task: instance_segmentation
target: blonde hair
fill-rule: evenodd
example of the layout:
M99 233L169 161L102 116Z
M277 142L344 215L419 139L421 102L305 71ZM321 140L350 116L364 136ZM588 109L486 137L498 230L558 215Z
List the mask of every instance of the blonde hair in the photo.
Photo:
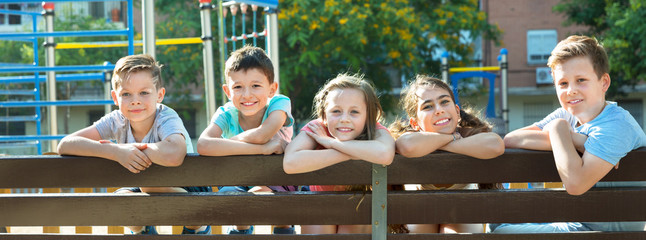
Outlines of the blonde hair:
M335 78L328 81L317 93L314 98L313 115L322 120L326 120L325 111L327 102L326 102L329 92L335 89L356 89L363 92L367 113L366 123L363 132L355 139L360 140L371 140L375 139L377 122L380 121L383 115L383 111L373 86L370 82L364 80L363 75L358 74L350 75L346 73L340 73Z
M409 118L418 119L417 112L419 97L415 94L418 89L422 87L438 87L447 91L449 94L453 102L455 102L455 96L450 86L439 79L425 75L417 75L415 79L409 83L409 85L402 93L400 104ZM462 136L467 137L482 132L489 132L493 129L489 123L478 118L479 113L470 108L461 108L459 113L461 119L458 125L458 131ZM397 138L406 132L413 132L417 131L411 127L408 119L393 122L390 127L390 131L395 138Z
M550 68L554 69L556 65L561 64L572 58L579 57L588 57L592 63L593 68L598 77L601 78L604 74L609 72L609 63L607 53L601 44L594 38L583 36L573 35L559 42L552 52L547 64Z
M161 68L163 66L158 64L152 56L145 54L140 54L136 55L131 55L123 57L118 60L115 66L111 82L113 90L117 90L122 85L125 80L128 80L131 74L141 71L149 71L151 74L153 83L156 89L160 89L162 87Z

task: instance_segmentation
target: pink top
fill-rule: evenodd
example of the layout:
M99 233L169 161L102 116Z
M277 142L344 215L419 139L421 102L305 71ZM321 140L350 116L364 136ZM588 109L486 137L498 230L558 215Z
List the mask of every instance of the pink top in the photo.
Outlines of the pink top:
M310 185L310 191L345 191L346 187L346 185ZM312 123L318 123L324 127L329 137L333 137L327 128L327 126L323 125L322 120L318 119L316 119L311 121L307 124ZM313 131L306 125L300 130L302 131L309 132L313 133ZM377 129L383 129L388 131L389 130L378 122L377 123ZM325 149L322 145L318 145L316 149Z

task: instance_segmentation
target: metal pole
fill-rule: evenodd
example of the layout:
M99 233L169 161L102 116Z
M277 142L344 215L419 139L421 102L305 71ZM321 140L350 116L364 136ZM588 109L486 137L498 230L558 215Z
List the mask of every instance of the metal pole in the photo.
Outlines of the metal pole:
M108 71L104 71L104 98L107 100L113 99L111 97L111 79L113 72ZM105 115L109 114L112 110L112 106L107 104L105 105L104 106L104 111ZM110 62L106 61L105 60L104 65L105 66L110 65Z
M446 51L442 53L441 58L441 65L442 81L443 81L448 84L451 85L449 78L449 74L448 55L449 57L448 52L446 52Z
M133 0L128 0L127 3L127 17L128 37L128 55L134 55L134 36L133 15Z
M203 57L205 89L206 112L207 122L209 122L211 116L216 112L216 102L214 72L213 46L212 45L213 38L211 28L211 8L212 10L211 0L199 0L201 12L201 16L202 34L201 38L203 42Z
M226 15L224 15L224 11L222 4L222 0L217 0L218 16L218 33L219 55L220 61L219 65L220 73L220 85L224 85L226 82L226 76L224 75L225 69L226 55L226 51L227 47L225 41L226 37L224 27L225 29L225 23L224 23ZM223 106L226 103L227 99L223 91L222 94L222 98L221 102Z
M372 213L371 211L372 219L372 240L386 240L388 231L387 216L387 167L383 165L377 164L373 164L372 167Z
M34 82L35 86L35 90L34 101L41 101L40 95L41 91L39 78L40 72L34 72L34 76L35 80ZM42 124L41 109L40 107L35 107L35 114L37 119L36 122L36 135L42 135L41 126ZM39 66L38 42L38 38L34 37L33 40L34 59L33 66ZM38 23L37 19L37 15L32 15L32 22L33 32L37 32L37 27ZM39 155L42 154L42 141L38 140L37 148L37 152Z
M55 46L54 37L46 37L45 39L44 46L46 50L46 66L51 67L55 66ZM43 2L43 7L44 11L43 12L46 22L46 32L54 32L54 3L47 3ZM56 85L55 72L53 71L46 72L47 84L47 97L49 101L56 101ZM56 106L48 106L48 118L50 133L50 135L58 135L57 130L57 110ZM50 151L56 151L57 147L57 141L53 139L50 143Z
M504 133L508 133L509 129L508 102L508 62L507 57L508 51L504 48L500 50L501 56L501 88L502 96L501 100L502 104L502 115L504 123Z
M156 55L155 52L155 33L154 26L155 28L154 17L154 4L153 0L142 0L142 5L143 27L143 53L152 56L154 59Z
M279 70L279 62L278 27L277 9L266 9L266 14L267 34L266 38L267 40L267 44L266 49L268 50L268 54L272 62L274 69L274 81L280 86L279 75L280 77ZM280 93L278 88L276 93Z

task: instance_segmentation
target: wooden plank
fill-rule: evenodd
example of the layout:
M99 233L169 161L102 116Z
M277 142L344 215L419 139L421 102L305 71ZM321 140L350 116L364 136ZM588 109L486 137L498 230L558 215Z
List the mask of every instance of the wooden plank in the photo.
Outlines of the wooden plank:
M544 185L545 188L562 188L564 187L562 182L546 182Z
M0 157L0 188L65 187L105 187L128 186L196 186L238 185L299 185L358 184L370 184L371 176L371 165L363 161L349 161L310 173L289 175L282 171L282 155L263 156L259 155L245 156L209 157L191 154L187 156L182 167L165 167L154 165L142 173L136 174L131 173L114 161L91 157L55 156L10 156ZM560 180L555 168L551 152L507 149L505 154L494 159L484 160L451 153L434 153L418 158L407 158L397 155L388 172L389 184L424 183L517 182L556 182ZM622 161L619 169L614 169L602 180L607 181L646 181L646 174L642 174L646 166L646 148L642 148L629 153ZM16 171L16 169L29 169L32 171Z
M293 193L270 193L266 194L238 193L133 194L56 194L40 195L18 194L0 196L0 210L3 214L0 225L35 226L52 224L65 226L84 225L195 225L208 225L335 224L370 224L371 195L366 193L363 203L354 211L362 197L362 193L340 192L299 192ZM528 189L518 190L412 191L391 191L388 197L388 224L421 223L547 222L562 221L646 221L646 188L614 189L594 189L582 196L572 196L561 190ZM287 205L290 211L283 211Z
M8 240L30 240L34 239L45 240L61 240L72 239L77 240L81 239L94 240L102 239L115 240L127 239L156 240L173 240L177 239L184 240L198 240L202 239L231 240L257 239L270 240L371 240L370 234L347 234L325 235L217 235L205 236L187 235L183 236L163 235L151 236L153 235L36 235L0 234L0 238ZM646 232L578 232L574 233L553 233L531 234L388 234L388 240L516 240L520 239L527 240L543 240L547 239L554 240L641 240L646 239Z
M307 224L370 224L370 199L368 194L359 208L358 212L355 210L362 197L362 193L342 192L316 193L308 192L298 193L223 193L127 194L51 194L43 195L13 194L0 197L0 212L4 213L0 221L0 225L29 226L37 226L45 224L54 224L64 226L87 225L198 225L236 225Z
M388 224L421 223L499 223L584 221L588 222L611 221L646 221L646 188L607 188L605 189L593 189L581 196L573 196L568 194L563 190L536 189L497 190L428 191L400 192L390 192L388 200L389 206L388 217Z
M60 227L58 226L51 226L51 224L40 224L43 225L43 233L60 233ZM61 193L62 191L62 189L58 188L44 188L43 190L42 188L42 193ZM45 214L45 212L40 213L43 214ZM5 224L8 225L12 225L10 224Z
M93 229L92 228L91 226L76 226L75 228L75 232L78 234L92 234ZM73 192L78 193L92 193L94 189L90 188L77 188L73 190Z

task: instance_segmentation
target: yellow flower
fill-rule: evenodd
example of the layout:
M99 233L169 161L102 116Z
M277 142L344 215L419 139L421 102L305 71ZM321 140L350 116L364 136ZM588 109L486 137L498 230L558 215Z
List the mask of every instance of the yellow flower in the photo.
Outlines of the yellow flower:
M438 22L438 23L440 26L444 26L446 24L447 20L445 19L440 19Z
M364 37L363 36L360 40L360 42L364 45L368 44L367 43L367 39Z
M327 23L328 19L329 18L323 17L320 18L321 22L326 23Z
M338 10L336 10L332 13L335 15L339 15L340 13L340 11Z
M320 26L318 23L318 21L313 21L310 26L309 29L312 30L318 29Z
M450 18L449 19L453 17L454 15L454 13L452 12L447 12L446 14L446 18Z
M373 27L375 28L379 28L379 25L378 24L374 24Z
M308 16L306 15L302 15L301 18L303 20L307 20L308 18Z
M389 52L388 55L389 57L393 59L398 58L401 56L400 52L395 50L393 50Z
M383 29L382 31L383 35L388 35L392 33L391 28L392 27L388 26L384 28Z
M485 20L486 16L485 12L478 12L477 17L478 20L481 21Z
M339 24L343 25L349 20L347 18L343 18L339 20Z
M365 8L369 8L370 6L370 4L366 3L364 5Z
M283 11L281 11L278 15L278 19L280 20L287 19L287 14Z
M336 46L335 51L340 52L341 51L341 47L337 47Z

